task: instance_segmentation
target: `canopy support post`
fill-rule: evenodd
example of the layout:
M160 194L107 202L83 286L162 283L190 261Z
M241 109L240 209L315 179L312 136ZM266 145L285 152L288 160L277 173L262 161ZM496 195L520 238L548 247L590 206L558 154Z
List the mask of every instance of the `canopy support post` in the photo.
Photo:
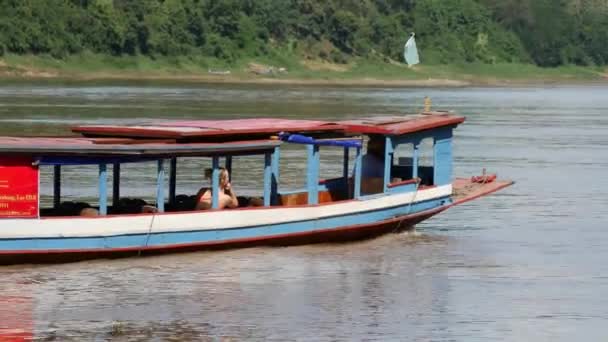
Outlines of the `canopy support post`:
M113 193L112 204L115 209L116 209L119 203L120 197L120 183L121 171L121 167L120 163L114 163L113 166L113 190L112 195Z
M170 166L169 187L169 204L174 205L176 201L176 188L177 166L177 159L178 158L174 157L170 159Z
M271 188L271 205L278 205L279 203L278 193L279 189L279 184L280 162L280 146L276 146L272 154L271 169L272 173Z
M318 204L319 171L319 149L318 145L306 145L308 154L307 163L307 178L308 200L308 205L314 205Z
M348 183L349 175L349 147L344 147L343 168L343 178L344 186L346 190L347 195L349 191L349 181Z
M165 203L164 182L164 178L165 174L164 169L164 159L158 160L157 183L157 187L156 200L157 208L159 212L164 212L165 208L164 207Z
M412 164L413 169L412 172L412 178L414 179L418 177L419 154L419 147L420 141L414 141L413 145L414 145L413 151Z
M107 215L107 164L99 164L99 179L98 183L99 189L99 214L103 216Z
M392 159L393 151L392 141L390 137L385 137L384 160L384 168L383 191L384 193L388 192L388 185L390 184L391 180Z
M270 206L271 202L272 186L272 157L271 152L266 152L264 156L264 183L263 196L264 206Z
M55 209L59 208L61 201L61 165L54 165L54 172L53 176L54 178L53 199L54 207Z
M212 185L211 189L212 195L212 209L218 209L219 207L219 178L220 174L219 165L219 157L217 156L213 156L212 159Z
M356 150L355 174L354 177L354 198L358 200L361 196L361 190L362 168L362 158L361 147L357 147Z

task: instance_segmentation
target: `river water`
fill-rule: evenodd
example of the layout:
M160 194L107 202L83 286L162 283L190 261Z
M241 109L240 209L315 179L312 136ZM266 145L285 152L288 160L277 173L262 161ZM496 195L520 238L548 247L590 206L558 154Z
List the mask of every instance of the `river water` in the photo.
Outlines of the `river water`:
M432 97L434 109L453 109L469 119L456 130L455 174L467 176L480 173L483 167L518 184L497 194L450 210L417 226L416 233L395 234L357 243L279 248L260 248L42 266L13 266L0 268L0 334L19 333L43 340L72 341L92 340L145 341L207 340L212 341L269 340L327 341L358 340L405 341L604 341L608 335L608 214L608 87L484 88L440 89L346 88L243 86L57 84L0 84L0 135L47 135L66 134L65 126L80 123L131 123L156 119L272 117L337 119L420 111L424 96ZM95 196L94 169L65 170L65 197ZM145 197L154 194L154 166L140 166L127 171L126 191ZM243 192L254 192L262 169L257 160L242 160L241 175L235 170L235 184ZM184 161L179 176L180 192L194 191L200 182L201 161ZM302 176L301 161L293 150L293 161L282 164L283 186L296 186L288 181ZM325 154L326 173L339 172L341 165L330 162L338 155ZM49 173L45 171L42 189L49 195Z

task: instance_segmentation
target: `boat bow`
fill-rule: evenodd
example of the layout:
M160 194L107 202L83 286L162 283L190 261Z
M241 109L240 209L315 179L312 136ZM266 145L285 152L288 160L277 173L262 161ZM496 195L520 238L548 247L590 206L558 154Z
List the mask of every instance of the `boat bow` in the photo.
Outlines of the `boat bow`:
M500 180L493 178L488 178L485 180L479 177L473 177L471 178L456 178L452 184L453 193L452 197L453 201L453 205L457 205L491 194L514 184L514 182L510 180Z

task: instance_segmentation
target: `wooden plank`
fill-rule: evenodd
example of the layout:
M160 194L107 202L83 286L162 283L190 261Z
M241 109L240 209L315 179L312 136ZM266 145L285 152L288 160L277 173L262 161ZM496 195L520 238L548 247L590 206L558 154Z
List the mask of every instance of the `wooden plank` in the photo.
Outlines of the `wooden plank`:
M509 180L497 180L487 183L476 183L467 178L456 178L452 184L453 190L453 205L458 205L490 194L512 185L515 183Z

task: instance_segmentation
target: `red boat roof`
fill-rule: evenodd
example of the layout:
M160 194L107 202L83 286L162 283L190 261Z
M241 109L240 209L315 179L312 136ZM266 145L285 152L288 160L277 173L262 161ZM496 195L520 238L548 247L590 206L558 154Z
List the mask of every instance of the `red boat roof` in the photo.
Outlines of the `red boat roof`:
M465 121L464 117L446 113L434 112L415 115L399 116L379 116L370 118L344 121L338 122L348 133L374 134L393 135L401 135L447 126L455 126Z
M88 125L72 127L73 132L92 137L117 137L169 139L182 139L239 137L243 139L248 136L264 136L276 134L280 132L301 133L307 133L311 134L333 132L339 134L372 134L399 135L446 126L453 126L462 123L466 118L443 112L431 112L415 115L385 116L379 116L355 120L329 122L331 121L301 120L266 118L250 119L216 120L167 121L131 126L105 125Z
M276 131L277 128L288 130L301 130L336 129L335 124L326 121L304 120L285 119L265 118L251 118L249 119L223 120L202 120L176 121L161 123L157 125L165 127L180 127L212 130L221 131L270 131Z
M72 127L72 131L87 136L112 136L144 138L170 138L174 139L235 136L274 134L284 131L289 132L316 132L341 131L342 127L331 122L307 120L295 120L264 118L258 119L214 120L174 121L157 122L149 124L130 126L103 125Z

